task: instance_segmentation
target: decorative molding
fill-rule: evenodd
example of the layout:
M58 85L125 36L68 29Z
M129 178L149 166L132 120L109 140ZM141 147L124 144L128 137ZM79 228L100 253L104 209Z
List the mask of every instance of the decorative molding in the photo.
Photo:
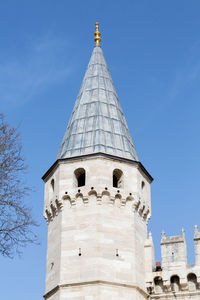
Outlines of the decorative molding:
M112 190L111 192L107 190L99 191L94 189L87 192L84 188L84 191L81 190L72 195L68 194L64 194L60 200L56 199L51 201L49 207L45 207L44 217L48 223L54 219L63 208L70 209L82 207L88 207L92 203L97 205L106 205L120 208L133 213L138 213L147 224L151 216L150 215L150 208L146 206L144 200L143 202L137 193L132 193L127 195L124 193L117 192ZM67 207L66 202L69 202Z

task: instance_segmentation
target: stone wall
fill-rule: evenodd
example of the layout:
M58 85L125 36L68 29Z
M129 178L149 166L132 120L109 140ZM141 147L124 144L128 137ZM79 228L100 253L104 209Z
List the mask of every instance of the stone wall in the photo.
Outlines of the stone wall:
M195 264L189 265L187 262L187 249L184 230L182 230L181 236L166 237L164 232L162 233L161 246L162 261L161 268L155 268L152 273L148 272L148 276L146 278L147 285L147 289L152 299L200 299L200 268L199 264L200 242L200 234L198 231L197 225L195 228L194 240L195 246Z
M147 224L151 214L150 187L150 180L138 166L139 165L101 157L96 157L78 161L62 162L46 177L45 190L45 196L44 215L48 223L47 275L46 284L46 294L45 298L52 299L105 299L105 294L112 299L145 299L147 295L145 283L145 250L144 246L147 234ZM113 187L113 170L118 170L117 174L121 174L119 186ZM77 174L82 174L84 169L85 175L85 182L84 186L78 186Z

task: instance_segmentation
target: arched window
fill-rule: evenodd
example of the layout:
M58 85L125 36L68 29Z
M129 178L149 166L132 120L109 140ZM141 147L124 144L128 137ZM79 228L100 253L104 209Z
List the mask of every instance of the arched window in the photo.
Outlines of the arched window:
M119 169L115 169L113 172L113 187L117 188L121 188L123 183L123 172L120 170Z
M147 187L144 181L142 181L141 184L141 191L142 197L145 201L147 197Z
M189 291L195 291L197 288L197 278L195 274L194 273L190 273L190 275L189 273L187 277L188 283L188 287Z
M143 181L142 180L141 185L142 190L146 189L145 188L145 182Z
M55 183L53 178L51 181L51 186L53 192L54 190L54 185Z
M171 286L171 290L174 292L178 292L180 289L180 280L178 276L177 275L173 275L175 276L172 276L170 280Z
M161 277L156 277L154 278L155 292L158 293L162 293L163 291L163 281Z
M76 183L77 187L80 187L85 185L86 176L85 173L85 169L81 168L77 169L74 171L74 172L76 180Z

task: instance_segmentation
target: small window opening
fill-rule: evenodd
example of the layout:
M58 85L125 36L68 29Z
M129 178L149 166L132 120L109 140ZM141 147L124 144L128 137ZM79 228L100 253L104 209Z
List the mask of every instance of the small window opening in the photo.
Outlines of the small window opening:
M118 187L118 182L117 178L113 173L113 187L117 187L116 188Z
M178 276L177 275L173 275L175 276L172 276L170 282L171 280L171 288L173 292L178 292L180 289L180 280Z
M189 291L194 291L198 288L197 277L194 273L190 273L190 275L189 273L187 277L188 283L188 287Z
M174 253L172 251L172 262L174 262Z
M123 172L121 170L117 169L116 168L113 172L113 187L117 188L121 188L122 187L123 179Z
M51 186L53 192L54 190L54 179L51 180Z
M156 277L155 279L154 277L155 292L158 293L162 293L164 288L163 285L163 281L161 277Z
M85 184L85 173L81 174L78 178L78 187L84 186Z
M146 185L144 181L142 181L141 184L141 193L144 200L146 200L147 196L147 192Z
M85 170L82 168L80 168L74 171L76 172L74 172L76 179L77 183L77 187L80 187L85 185L85 176L86 178L85 174Z
M54 262L51 262L51 270L54 266Z

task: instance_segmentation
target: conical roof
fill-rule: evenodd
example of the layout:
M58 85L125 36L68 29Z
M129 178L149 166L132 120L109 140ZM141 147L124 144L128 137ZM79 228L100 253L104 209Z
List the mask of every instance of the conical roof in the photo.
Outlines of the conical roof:
M104 57L101 47L95 46L87 69L69 122L61 145L59 153L57 158L60 159L86 155L100 152L106 154L108 154L122 158L138 161L137 154L123 113L114 87L113 82Z

